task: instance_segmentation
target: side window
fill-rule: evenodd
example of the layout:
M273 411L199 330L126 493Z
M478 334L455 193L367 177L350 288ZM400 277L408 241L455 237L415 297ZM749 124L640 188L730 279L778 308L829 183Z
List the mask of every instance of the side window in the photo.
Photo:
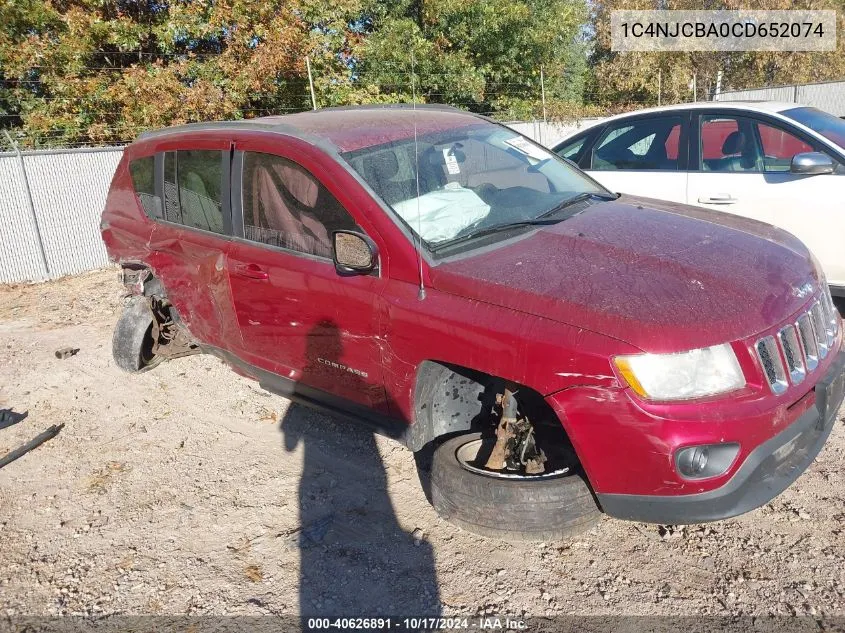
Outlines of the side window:
M763 163L765 172L781 172L790 171L792 158L795 154L815 151L812 147L795 136L781 129L762 123L756 123L763 151Z
M177 163L176 152L165 152L164 161L164 185L163 187L165 199L164 214L164 220L182 225L182 216L177 181Z
M680 138L681 126L677 125L672 127L672 128L664 143L667 158L671 160L678 160L680 147Z
M138 196L145 214L152 219L162 219L162 207L160 198L156 195L155 186L155 158L152 156L132 160L129 164L129 170L135 191Z
M745 118L720 115L706 115L701 118L700 139L701 167L703 171L726 172L760 172L762 163L759 148L754 136L753 121Z
M244 156L243 187L243 205L244 235L246 239L278 247L331 259L331 233L337 230L360 230L352 218L332 194L309 172L294 162L278 156L254 152L246 152Z
M586 137L584 137L573 143L569 143L562 146L556 151L558 155L571 161L577 162L578 158L585 143Z
M218 233L224 232L221 198L223 171L223 152L214 150L179 150L175 152L168 152L165 157L165 188L172 182L171 178L175 169L175 181L181 215L181 223L186 226ZM169 170L168 160L176 164Z
M682 122L681 117L661 117L644 119L633 122L625 122L610 126L599 139L594 148L591 161L592 170L652 170L675 171L679 169L679 145Z

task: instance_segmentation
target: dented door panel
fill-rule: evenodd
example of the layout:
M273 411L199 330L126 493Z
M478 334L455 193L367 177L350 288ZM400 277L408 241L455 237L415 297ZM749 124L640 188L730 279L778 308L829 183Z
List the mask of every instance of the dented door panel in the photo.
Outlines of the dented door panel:
M238 348L240 344L240 334L234 312L225 266L229 242L219 236L208 235L170 225L160 227L153 231L149 244L150 251L146 259L164 286L169 298L193 337L202 343L229 350Z
M387 411L378 335L382 309L380 295L386 282L387 250L369 218L359 207L355 188L340 185L324 167L325 156L298 142L287 143L246 132L234 136L236 156L243 152L255 152L276 156L291 161L317 179L364 231L380 244L380 272L372 275L339 275L330 259L244 239L240 193L242 187L241 160L236 160L232 178L235 232L227 263L227 269L242 345L240 355L245 361L290 380L381 412Z

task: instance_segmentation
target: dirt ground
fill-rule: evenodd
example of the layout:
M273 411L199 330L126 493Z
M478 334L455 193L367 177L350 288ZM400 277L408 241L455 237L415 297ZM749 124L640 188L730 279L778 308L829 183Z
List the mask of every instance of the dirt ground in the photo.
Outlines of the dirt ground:
M510 544L477 537L442 521L425 500L412 454L392 441L375 437L349 422L315 413L264 392L211 357L197 356L172 361L139 376L121 373L110 358L111 335L121 304L114 269L45 284L0 287L0 408L28 414L21 422L0 430L0 456L54 424L66 425L58 436L0 471L0 614L219 614L361 615L490 614L519 616L565 614L780 614L845 615L845 429L839 420L827 446L807 473L773 503L735 520L680 528L622 522L605 518L598 527L568 542ZM66 345L80 348L78 354L60 361L53 352Z

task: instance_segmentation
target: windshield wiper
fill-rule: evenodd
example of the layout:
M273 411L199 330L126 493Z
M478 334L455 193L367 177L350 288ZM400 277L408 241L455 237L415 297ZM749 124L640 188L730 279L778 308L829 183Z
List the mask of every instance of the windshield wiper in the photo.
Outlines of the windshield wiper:
M548 211L545 212L535 218L535 220L539 220L553 216L560 211L577 203L586 200L594 198L606 201L618 199L619 194L605 194L597 192L583 192L565 200Z
M432 250L435 252L451 245L461 242L508 230L532 226L539 226L556 224L566 218L551 218L562 210L584 200L595 198L607 201L617 199L618 195L593 192L585 192L573 196L533 219L502 223L489 226L464 235L459 235L451 239L432 245Z
M465 235L458 236L454 238L435 244L432 250L436 251L453 244L471 239L477 238L507 230L530 226L547 225L557 224L560 220L558 219L535 219L529 220L510 222L492 225Z

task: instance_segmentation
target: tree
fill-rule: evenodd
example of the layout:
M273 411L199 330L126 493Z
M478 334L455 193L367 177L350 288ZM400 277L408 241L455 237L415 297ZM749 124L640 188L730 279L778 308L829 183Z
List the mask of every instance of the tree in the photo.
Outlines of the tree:
M35 146L126 142L143 130L188 121L250 117L304 110L311 106L304 58L310 57L318 106L401 101L450 103L476 111L516 118L539 113L541 66L544 70L548 102L580 101L586 60L579 34L587 12L581 0L0 0L0 126L19 129L22 143Z
M26 131L25 139L29 144L94 143L127 141L135 137L140 130L188 121L246 117L306 109L310 105L304 59L306 55L341 51L350 16L360 12L355 0L311 1L307 7L281 0L207 0L202 2L141 0L66 0L62 2L3 0L0 9L0 105L4 109L4 126L22 125Z
M718 73L722 71L722 88L740 88L839 79L845 76L845 41L838 37L838 51L826 53L778 52L652 52L622 53L612 51L610 41L610 12L617 9L653 10L658 9L691 10L704 8L700 0L603 0L594 6L591 23L594 34L588 95L593 102L603 107L616 109L657 104L659 96L663 104L691 101L694 93L689 84L695 76L699 100L714 88ZM761 0L754 6L755 10L800 9L836 9L839 33L845 26L845 0ZM734 0L717 0L706 4L707 10L748 9L747 4Z
M430 102L456 104L474 111L513 117L529 116L538 106L540 99L540 67L544 69L548 100L580 100L584 71L585 58L578 36L586 15L585 4L579 0L403 0L394 2L371 3L367 19L373 28L361 47L360 71L363 84L389 87L405 95L414 88L419 99ZM411 85L412 64L415 86Z

